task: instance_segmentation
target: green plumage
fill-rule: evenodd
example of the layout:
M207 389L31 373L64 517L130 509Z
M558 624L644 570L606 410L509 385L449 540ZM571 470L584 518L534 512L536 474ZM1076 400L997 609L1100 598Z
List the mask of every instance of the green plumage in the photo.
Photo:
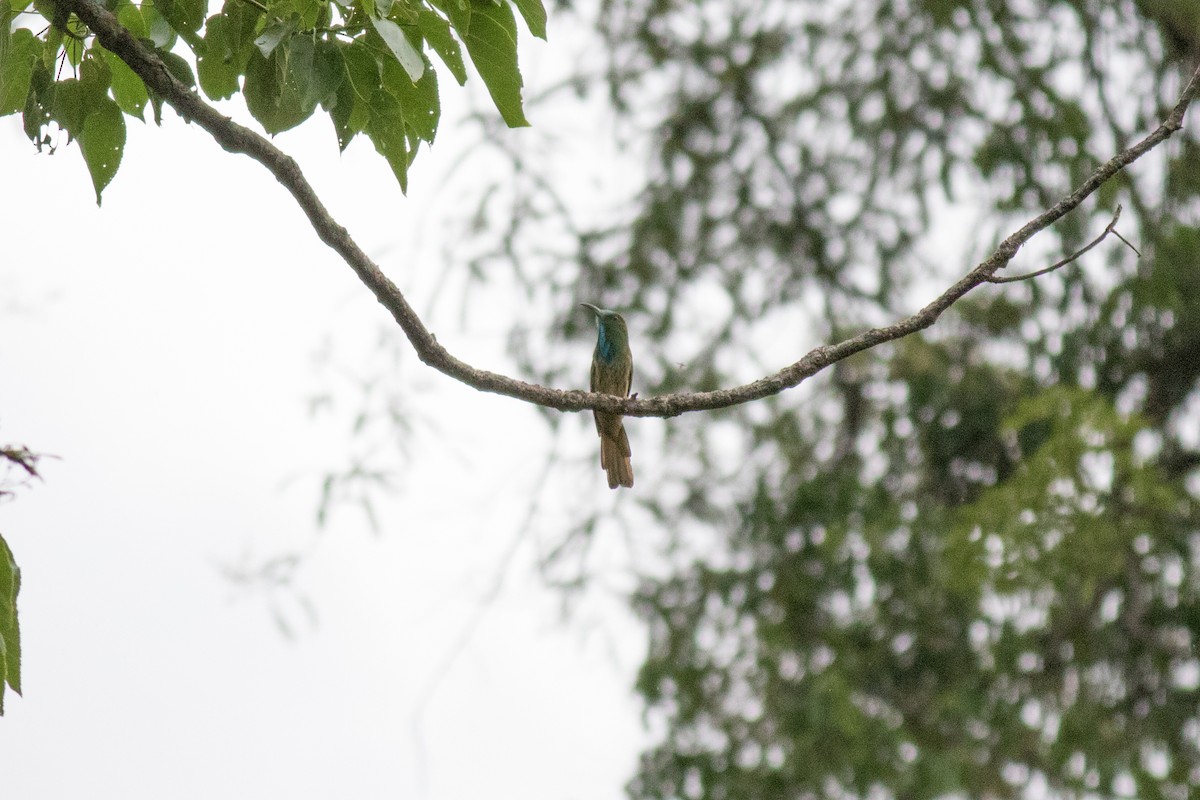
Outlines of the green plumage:
M590 379L590 391L623 397L629 397L632 378L633 363L625 320L617 312L603 309L584 303L584 307L588 308L595 314L598 328L597 344L593 356ZM631 451L621 415L594 411L596 428L601 441L601 466L606 471L609 487L615 490L618 486L633 487L634 478L631 463Z

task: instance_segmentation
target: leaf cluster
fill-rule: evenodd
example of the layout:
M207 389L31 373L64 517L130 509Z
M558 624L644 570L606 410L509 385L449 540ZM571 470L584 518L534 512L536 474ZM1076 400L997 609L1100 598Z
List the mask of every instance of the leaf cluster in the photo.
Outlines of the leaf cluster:
M387 162L402 189L421 144L434 142L441 112L437 75L430 57L435 56L460 86L468 79L464 51L486 85L506 125L526 125L521 94L522 80L518 67L515 6L533 35L546 38L546 14L540 0L427 0L228 0L210 17L207 0L157 0L139 3L111 0L107 5L126 29L154 51L178 80L217 101L242 93L249 111L268 133L277 134L307 121L319 107L331 117L341 150L364 133ZM144 120L147 105L161 124L162 101L119 56L99 45L80 22L55 0L7 0L0 8L0 115L22 113L25 133L40 148L57 146L49 132L51 122L80 144L98 201L119 167L126 139L125 117ZM45 27L35 31L29 19L40 18Z

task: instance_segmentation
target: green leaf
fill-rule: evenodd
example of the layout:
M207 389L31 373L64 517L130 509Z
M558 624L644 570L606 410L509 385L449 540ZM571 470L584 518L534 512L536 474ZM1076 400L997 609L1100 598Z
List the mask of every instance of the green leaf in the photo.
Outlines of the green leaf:
M28 29L18 28L7 42L0 56L0 116L14 113L24 107L29 93L34 66L37 62L41 43ZM5 34L7 34L7 24L5 24Z
M297 29L298 18L293 17L286 20L277 21L268 26L254 41L254 45L258 48L264 58L271 56L277 46L293 34Z
M156 51L158 56L162 59L169 72L178 80L189 88L195 88L196 84L196 80L189 63L182 57L172 52L161 51Z
M324 12L328 9L329 3L322 0L293 0L293 6L299 18L299 28L303 30L311 30L318 25Z
M11 39L12 31L12 21L15 16L15 12L11 10L3 0L0 0L0 70L2 70L6 57Z
M113 97L120 108L128 115L144 120L144 110L149 97L147 88L139 76L135 73L116 55L105 49L100 51L111 71L111 88Z
M95 188L97 204L101 204L101 194L115 175L120 164L126 137L124 117L119 106L105 96L94 110L87 115L79 138L79 142Z
M261 16L258 10L240 0L232 0L226 3L222 12L209 18L205 26L204 47L197 60L197 75L201 87L211 99L225 99L239 92L239 78L245 72L256 37L256 29Z
M149 38L149 34L147 24L140 7L131 3L124 3L119 5L117 16L118 22L127 29L136 39Z
M228 19L220 14L209 18L205 27L204 52L198 57L196 68L198 82L205 95L214 100L226 99L238 92L240 76L246 62L238 63L230 39L230 24Z
M41 40L43 44L42 48L41 59L42 64L48 68L52 69L56 67L58 60L59 47L61 46L64 36L61 30L55 27L52 27L46 31Z
M511 127L529 126L523 112L521 90L523 84L517 61L517 34L515 20L510 4L503 3L497 6L483 4L474 6L471 11L469 29L464 38L468 52L505 122Z
M395 96L380 88L374 95L371 106L371 117L366 130L376 149L387 161L399 183L403 192L407 190L407 169L410 162L410 155L403 117L399 102Z
M5 684L18 694L21 692L20 634L16 603L20 588L20 572L9 546L0 535L0 714L3 714L3 697Z
M89 109L89 102L94 102L94 97L89 100L86 86L79 79L69 79L57 82L53 96L53 103L50 109L50 113L55 122L68 133L70 139L78 138L82 129L84 120Z
M68 23L68 29L77 36L65 37L62 45L62 49L68 63L73 66L78 66L83 59L86 49L84 38L88 31L76 22Z
M7 649L3 637L0 637L0 716L3 716L3 698L7 676Z
M455 2L455 0L431 0L431 4L441 10L448 18L452 27L457 33L460 39L464 41L469 33L470 29L472 5L468 2L464 3Z
M187 61L174 53L156 49L156 53L163 61L169 72L191 89L197 85L190 66ZM155 125L161 125L162 117L163 97L150 90L149 94L154 116Z
M111 84L111 70L101 54L105 51L101 48L88 51L80 66L80 79L88 88L92 92L99 96L105 94Z
M417 25L425 39L451 72L460 86L466 83L467 75L459 43L451 32L449 21L435 12L423 6L418 14Z
M383 87L396 98L409 133L415 135L417 139L432 142L435 136L440 115L440 106L435 71L431 69L426 71L421 80L414 84L407 80L407 76L390 61L382 64ZM415 145L409 159L415 154Z
M51 119L51 113L57 88L49 69L39 60L34 66L30 81L30 88L23 111L23 128L28 138L38 146L39 150L46 139L42 132Z
M421 54L408 39L399 25L387 19L380 19L372 17L371 21L376 30L387 46L408 75L413 83L417 82L422 77L425 67L425 63Z
M547 20L547 13L541 0L513 0L525 21L530 31L535 37L546 40L547 36L546 26Z
M265 18L258 8L241 0L226 0L220 16L229 25L227 40L235 55L247 60L255 38L261 26L265 24Z
M194 34L203 25L207 8L206 0L155 0L154 6L166 21L190 43L189 34Z
M371 100L381 84L378 63L366 45L358 41L345 44L339 44L346 70L346 78L339 86L334 107L330 111L338 139L340 150L344 151L354 136L366 129L371 117Z
M273 135L298 125L310 116L315 109L314 90L314 43L308 36L299 34L291 37L274 49L269 58L264 58L256 51L252 56L246 72L244 91L248 108L268 133Z
M367 45L359 41L353 41L341 47L349 84L351 85L356 96L361 102L368 105L375 93L382 85L379 63Z
M143 4L140 8L146 30L145 37L149 39L158 50L169 51L176 41L176 35L175 30L157 9L155 5Z
M302 97L302 103L315 109L316 105L330 106L335 103L336 93L346 76L346 66L340 49L334 41L320 40L316 42L311 64L311 72L307 88Z
M370 119L370 111L369 104L359 100L350 81L345 79L339 87L334 105L329 112L334 125L340 151L344 151L355 136L364 130Z

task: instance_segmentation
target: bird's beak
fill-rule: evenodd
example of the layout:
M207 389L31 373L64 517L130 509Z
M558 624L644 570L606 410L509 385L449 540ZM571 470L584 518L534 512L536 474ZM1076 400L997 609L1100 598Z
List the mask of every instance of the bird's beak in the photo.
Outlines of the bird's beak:
M587 303L581 303L580 306L590 309L598 318L602 310L597 307L591 304Z

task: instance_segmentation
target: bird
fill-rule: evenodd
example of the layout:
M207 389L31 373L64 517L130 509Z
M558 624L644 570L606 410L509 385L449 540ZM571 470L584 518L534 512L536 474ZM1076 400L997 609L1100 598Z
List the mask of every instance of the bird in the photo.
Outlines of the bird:
M633 365L632 354L629 346L627 325L622 316L615 311L603 309L584 302L583 307L590 309L596 317L598 335L590 372L590 387L592 391L627 398L631 387ZM600 462L607 475L608 486L611 490L621 486L632 488L634 484L630 445L620 414L593 411L596 429L601 441Z

